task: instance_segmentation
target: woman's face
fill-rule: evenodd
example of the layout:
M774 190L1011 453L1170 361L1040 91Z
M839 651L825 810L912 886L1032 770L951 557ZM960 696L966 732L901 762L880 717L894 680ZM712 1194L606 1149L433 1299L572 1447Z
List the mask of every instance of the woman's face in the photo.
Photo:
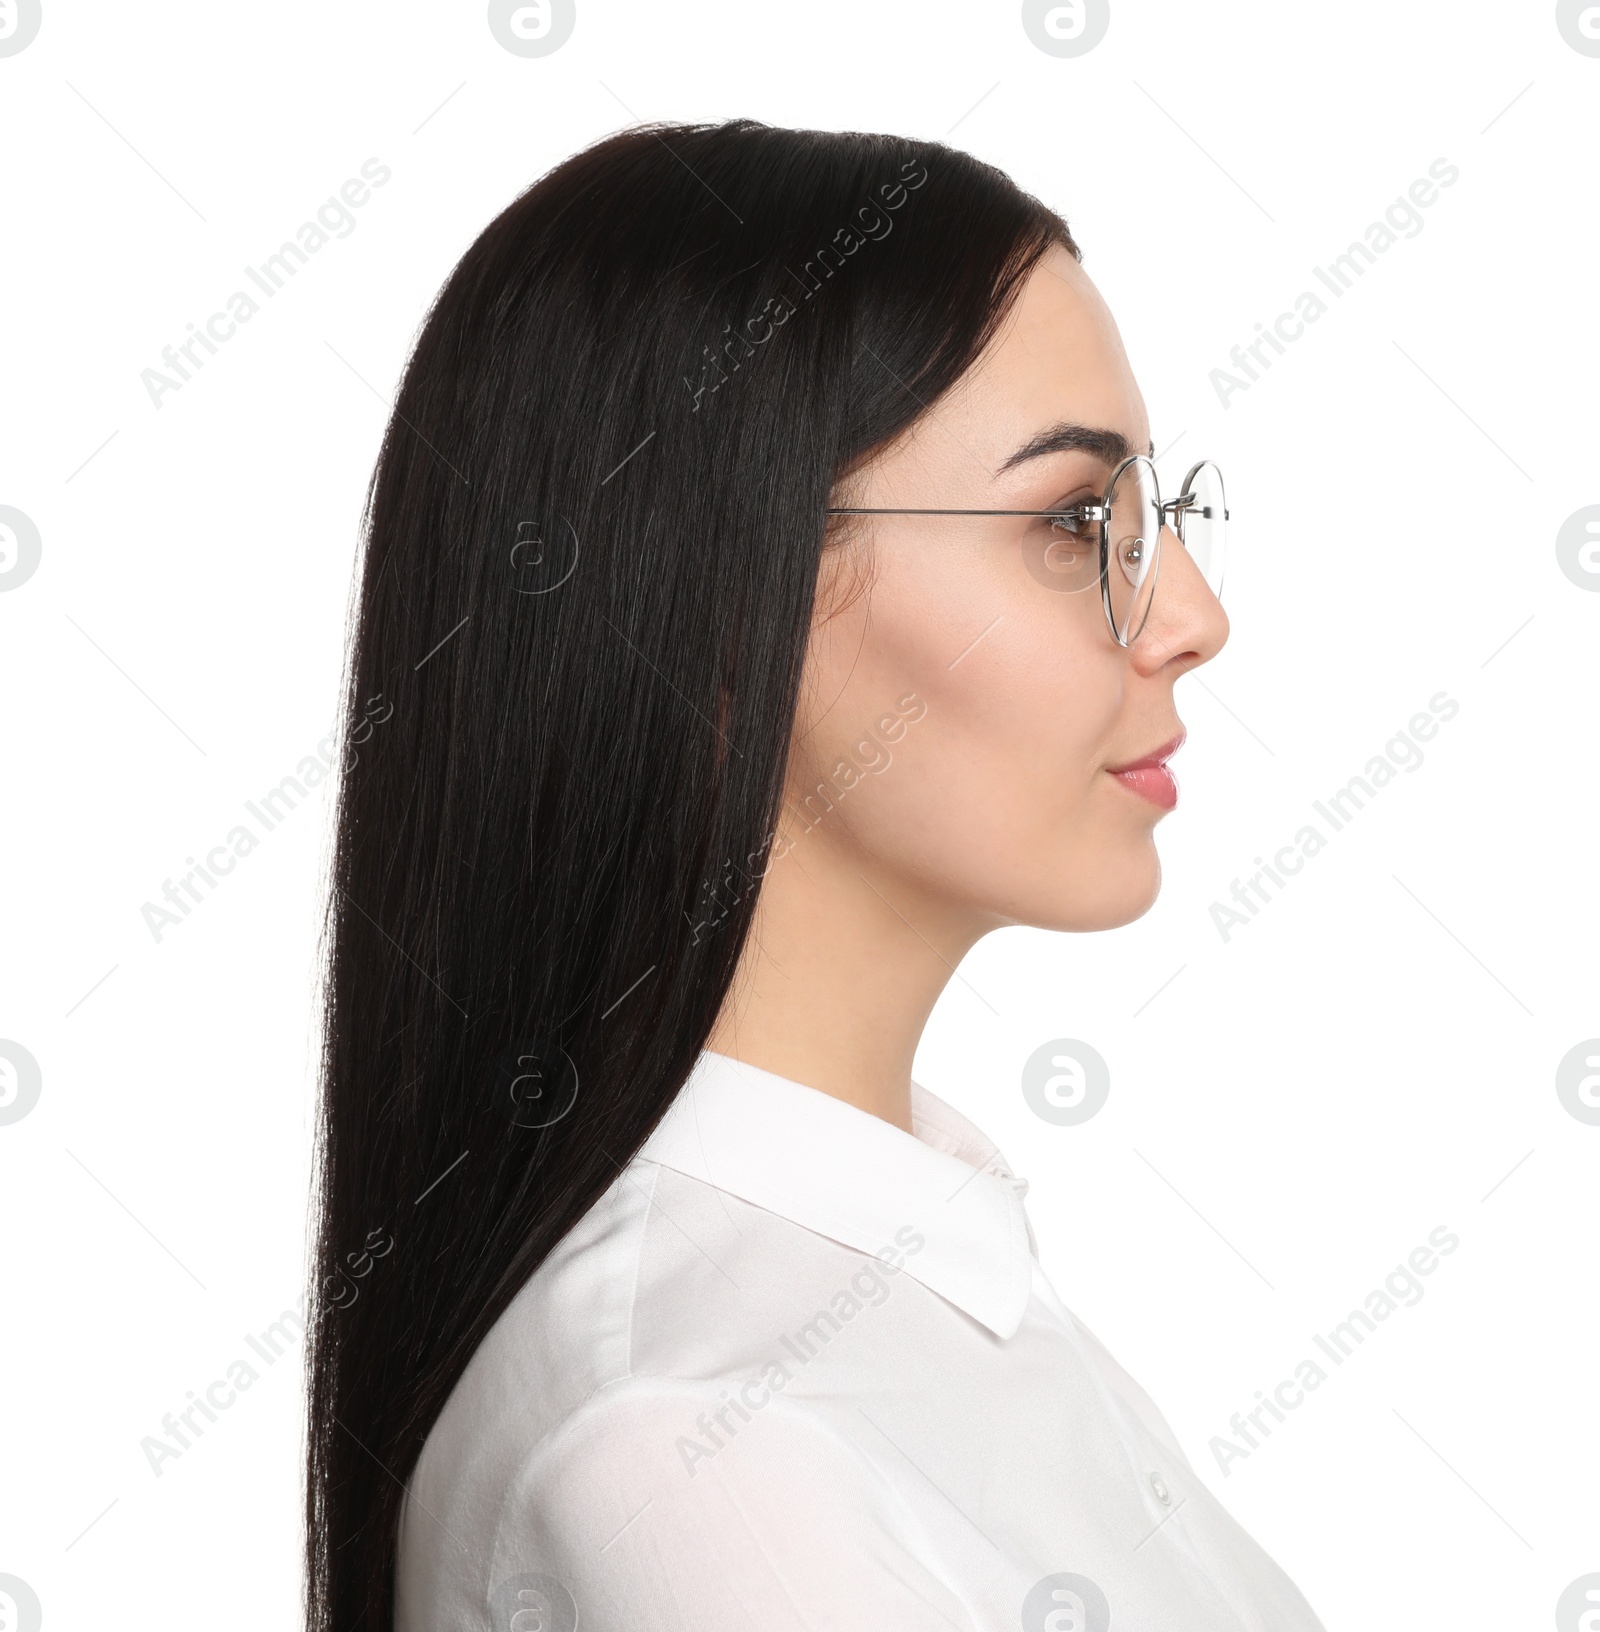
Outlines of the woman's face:
M1094 572L1087 593L1048 568L1049 523L1018 518L862 517L826 558L788 777L786 829L798 862L843 864L977 932L1013 922L1058 930L1097 930L1131 921L1153 904L1161 877L1152 834L1176 793L1164 771L1117 771L1170 750L1183 734L1172 691L1177 677L1213 657L1227 638L1227 617L1174 534L1164 533L1155 598L1141 634L1125 649L1110 634ZM1038 511L1098 500L1122 456L1151 452L1148 417L1109 310L1075 259L1056 247L1035 267L997 340L950 393L833 498L839 506Z

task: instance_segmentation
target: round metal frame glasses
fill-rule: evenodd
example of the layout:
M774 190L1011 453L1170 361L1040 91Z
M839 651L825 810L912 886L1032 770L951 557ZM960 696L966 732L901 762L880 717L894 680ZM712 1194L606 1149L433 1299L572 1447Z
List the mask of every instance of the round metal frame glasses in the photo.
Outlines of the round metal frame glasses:
M829 508L827 516L878 515L1003 516L1044 519L1063 532L1076 533L1087 525L1096 527L1102 606L1114 639L1125 648L1141 634L1153 600L1160 556L1161 532L1169 525L1195 560L1212 592L1220 597L1228 512L1221 469L1211 460L1200 460L1188 469L1180 497L1163 503L1153 461L1143 454L1130 456L1117 466L1100 500L1050 511L962 509Z

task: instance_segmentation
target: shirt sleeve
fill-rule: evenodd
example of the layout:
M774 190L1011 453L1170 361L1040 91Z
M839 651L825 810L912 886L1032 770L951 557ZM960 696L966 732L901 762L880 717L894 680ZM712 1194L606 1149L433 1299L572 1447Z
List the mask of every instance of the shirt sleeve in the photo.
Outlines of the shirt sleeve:
M498 1522L489 1587L489 1626L502 1632L821 1632L825 1629L884 1632L974 1632L972 1614L940 1576L925 1537L884 1471L810 1407L757 1389L748 1410L731 1387L629 1381L603 1390L528 1459L508 1493Z

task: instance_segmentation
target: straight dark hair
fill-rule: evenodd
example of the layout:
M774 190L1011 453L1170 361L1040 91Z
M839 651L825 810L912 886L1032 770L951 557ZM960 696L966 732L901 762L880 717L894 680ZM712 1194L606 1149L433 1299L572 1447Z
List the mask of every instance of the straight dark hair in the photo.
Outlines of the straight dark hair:
M1048 246L1077 250L1063 221L993 168L939 144L875 135L786 130L738 122L631 129L577 154L530 187L480 235L450 276L417 335L372 478L342 705L339 788L323 959L322 1091L308 1333L307 1616L311 1632L388 1631L400 1503L424 1440L476 1348L518 1290L636 1153L687 1077L729 989L774 835L833 486L920 417L976 359Z

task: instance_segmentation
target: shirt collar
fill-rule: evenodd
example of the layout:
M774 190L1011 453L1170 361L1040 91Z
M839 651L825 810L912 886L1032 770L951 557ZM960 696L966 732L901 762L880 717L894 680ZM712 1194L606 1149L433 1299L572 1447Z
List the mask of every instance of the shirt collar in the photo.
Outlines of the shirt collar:
M1003 1339L1015 1334L1032 1288L1032 1238L1022 1203L1027 1181L1017 1178L980 1130L920 1085L912 1084L913 1135L830 1095L708 1050L701 1055L678 1097L639 1153L641 1158L683 1173L865 1253L896 1247L896 1233L910 1227L925 1243L903 1260L905 1271Z

